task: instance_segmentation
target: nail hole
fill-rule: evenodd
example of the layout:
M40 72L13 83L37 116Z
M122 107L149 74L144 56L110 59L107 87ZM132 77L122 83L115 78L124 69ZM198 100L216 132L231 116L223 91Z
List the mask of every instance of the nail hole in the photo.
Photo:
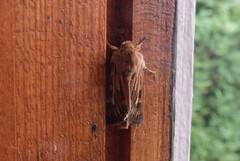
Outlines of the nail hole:
M49 16L47 16L47 20L50 21L51 19L51 17Z
M59 22L61 24L63 24L63 19L60 19Z
M97 130L97 126L98 125L94 124L92 126L92 132L95 132Z

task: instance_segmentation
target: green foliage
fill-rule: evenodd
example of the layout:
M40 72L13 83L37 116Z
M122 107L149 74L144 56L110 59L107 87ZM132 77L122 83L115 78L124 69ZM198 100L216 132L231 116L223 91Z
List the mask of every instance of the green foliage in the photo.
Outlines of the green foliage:
M192 125L191 154L191 161L240 161L240 17L240 4L239 0L197 0L196 23L195 46L195 62L194 85L193 119Z

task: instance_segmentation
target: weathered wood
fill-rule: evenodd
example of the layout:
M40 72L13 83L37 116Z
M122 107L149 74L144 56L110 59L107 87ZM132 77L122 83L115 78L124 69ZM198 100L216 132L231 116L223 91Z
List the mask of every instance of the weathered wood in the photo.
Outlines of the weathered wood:
M175 10L175 0L109 0L107 5L105 0L94 1L62 0L26 1L22 0L16 1L0 0L0 7L0 123L0 159L7 160L31 161L36 160L74 160L141 161L170 160L170 150L172 150L172 161L189 160L192 89L193 57L193 42L195 2L188 0L178 2L177 15L177 30L175 42L173 42L173 34ZM110 58L110 51L105 56L106 48L106 9L108 5L108 28L107 37L109 42L118 46L125 40L133 40L136 44L143 36L147 38L142 47L142 52L145 58L146 64L150 69L155 70L156 74L145 73L144 123L128 130L122 130L109 126L105 130L105 60ZM170 115L174 116L172 122L172 133ZM172 92L174 97L170 106ZM170 86L173 81L173 93ZM172 139L173 147L170 147L172 134ZM172 104L173 111L169 110Z
M156 71L156 74L150 74L146 71L144 76L145 84L144 119L143 125L131 129L131 161L144 161L148 160L155 161L168 161L170 157L170 81L172 58L172 45L174 25L175 7L175 0L165 0L161 1L151 0L137 0L133 2L133 41L138 42L140 38L146 37L147 39L142 46L142 50L147 66L151 69Z
M196 0L183 0L181 1L177 1L176 24L176 30L174 46L174 55L175 63L173 77L173 88L172 107L173 111L172 116L173 116L172 121L172 156L171 161L186 161L190 160L190 145L191 127L192 109L193 87L193 67L194 59L193 55L194 47L195 18L195 8Z
M80 1L75 0L71 1L60 0L42 1L12 1L2 0L0 3L0 75L0 141L1 145L0 150L0 156L1 160L18 160L22 161L45 160L105 160L105 66L106 0L92 1L91 2L86 0Z
M14 147L15 143L15 117L14 96L14 66L13 43L12 44L13 37L13 31L10 29L6 29L11 27L13 23L12 12L10 12L13 6L8 0L2 0L0 3L0 144L1 142L0 151L0 156L1 160L15 160L15 154L18 153L18 149Z

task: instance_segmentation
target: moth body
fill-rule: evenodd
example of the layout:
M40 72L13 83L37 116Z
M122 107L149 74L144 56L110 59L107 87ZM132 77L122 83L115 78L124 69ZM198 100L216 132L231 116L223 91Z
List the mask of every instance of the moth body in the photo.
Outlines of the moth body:
M124 41L119 49L115 46L109 45L114 51L111 58L110 66L111 70L109 75L109 86L108 90L110 94L109 97L111 98L107 98L107 110L106 108L107 116L107 124L121 124L126 123L126 128L128 128L129 124L134 125L142 124L143 120L142 95L142 85L143 69L147 69L151 72L153 72L146 67L144 61L143 56L140 52L140 48L142 43L136 46L130 41Z

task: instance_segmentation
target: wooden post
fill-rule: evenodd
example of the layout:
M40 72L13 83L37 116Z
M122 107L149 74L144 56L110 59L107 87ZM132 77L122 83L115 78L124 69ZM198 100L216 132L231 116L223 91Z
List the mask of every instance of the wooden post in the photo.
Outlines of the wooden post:
M51 160L105 160L105 69L106 0L90 1L74 1L56 0L44 1L40 0L34 1L26 1L22 0L14 1L2 0L0 3L0 34L0 117L0 156L1 160L7 160L11 161L16 160L22 161Z
M11 10L13 5L6 0L0 1L0 25L1 23L0 32L0 142L1 146L0 147L0 158L3 160L16 160L15 154L18 152L18 149L14 147L15 143L15 125L16 125L15 121L15 117L14 112L15 114L14 102L15 98L13 90L14 90L14 61L12 39L13 41L13 31L10 29L5 29L10 27L13 22Z
M171 99L170 90L170 83L172 60L172 49L174 25L175 9L175 0L165 0L161 1L151 0L135 0L133 3L133 41L136 42L143 37L147 38L142 47L142 52L148 67L157 73L153 75L146 72L144 78L145 89L144 112L144 122L142 126L131 128L131 154L130 161L144 161L148 160L155 161L167 161L170 157L170 135L171 131L170 112L170 97Z
M175 32L174 53L174 60L172 88L172 107L171 105L172 113L172 150L171 161L186 161L190 160L190 145L192 109L193 87L193 67L194 59L193 54L194 48L195 14L195 8L196 0L183 0L177 1L176 28Z

